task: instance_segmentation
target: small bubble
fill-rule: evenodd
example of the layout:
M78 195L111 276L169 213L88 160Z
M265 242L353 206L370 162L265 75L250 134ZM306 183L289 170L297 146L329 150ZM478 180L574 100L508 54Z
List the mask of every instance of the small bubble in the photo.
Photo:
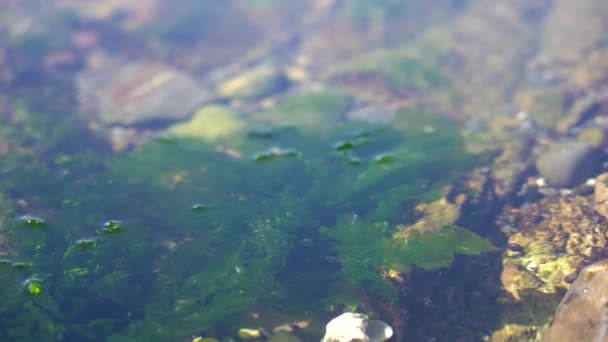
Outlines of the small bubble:
M46 225L46 221L44 219L37 217L29 215L24 215L19 218L19 220L22 224L24 226L31 228L42 228Z
M104 222L104 223L102 227L102 232L106 233L107 234L111 234L120 232L124 229L122 221L116 220L111 220Z

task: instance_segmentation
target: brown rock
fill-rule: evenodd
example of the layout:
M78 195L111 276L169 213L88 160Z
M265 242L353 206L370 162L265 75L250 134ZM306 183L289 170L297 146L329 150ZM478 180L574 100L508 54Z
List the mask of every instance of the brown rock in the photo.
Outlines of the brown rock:
M163 64L147 61L126 61L100 54L91 57L87 69L79 73L76 80L81 108L81 113L94 121L100 122L106 125L130 125L143 124L151 122L169 122L184 119L190 115L194 109L211 98L210 94L200 85L198 81L187 74Z
M595 189L594 191L595 203L594 209L600 214L608 219L608 173L604 173L596 178Z
M558 308L552 325L543 337L543 342L602 341L608 341L608 260L602 260L585 268L564 297Z

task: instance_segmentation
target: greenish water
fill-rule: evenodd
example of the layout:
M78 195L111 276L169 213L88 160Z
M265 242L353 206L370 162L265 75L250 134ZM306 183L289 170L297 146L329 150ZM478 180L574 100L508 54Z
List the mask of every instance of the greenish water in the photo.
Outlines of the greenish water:
M60 149L68 133L54 143L50 138L55 130L40 128L37 133L16 135L27 140L43 139L56 145L38 158L26 152L10 154L2 163L3 231L8 248L1 264L0 332L2 339L15 341L50 340L166 341L183 338L213 329L233 334L243 316L251 312L278 311L293 317L312 318L322 314L329 304L354 304L362 296L376 296L390 302L398 298L398 289L380 274L381 268L408 272L413 266L433 270L449 266L455 254L475 255L493 249L491 244L463 228L448 225L435 234L413 236L407 244L397 242L390 237L407 212L418 203L439 197L439 191L461 172L475 165L474 159L463 151L461 137L452 124L418 113L400 112L394 127L356 123L321 126L310 114L342 110L338 102L311 96L287 102L281 115L292 114L297 126L278 126L272 112L259 115L262 120L212 143L170 136L160 137L131 152L117 155L106 154L90 149L65 153ZM34 110L23 103L21 116L30 126L39 119ZM217 145L242 152L239 158L217 151ZM298 120L298 110L309 116ZM424 131L431 124L434 132Z

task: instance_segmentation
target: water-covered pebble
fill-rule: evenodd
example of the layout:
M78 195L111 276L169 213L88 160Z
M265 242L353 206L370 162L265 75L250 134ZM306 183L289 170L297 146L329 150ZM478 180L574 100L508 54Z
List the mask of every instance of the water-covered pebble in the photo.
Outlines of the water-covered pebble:
M570 187L575 186L596 175L600 170L605 157L603 153L587 143L581 142L565 142L556 145L541 155L536 162L536 166L541 176L547 180L550 185L558 187Z
M99 121L107 125L132 125L153 122L179 120L187 117L198 105L210 99L210 95L195 79L184 73L165 65L147 61L141 61L127 62L106 56L99 56L88 68L77 75L76 81L82 113L94 121Z

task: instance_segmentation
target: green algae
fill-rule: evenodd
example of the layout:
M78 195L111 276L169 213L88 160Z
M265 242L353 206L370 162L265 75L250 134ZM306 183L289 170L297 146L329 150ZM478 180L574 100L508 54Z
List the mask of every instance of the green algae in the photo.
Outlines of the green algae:
M289 307L294 312L320 300L337 301L328 291L369 293L396 299L397 289L383 278L378 270L384 267L407 271L413 267L432 269L449 266L454 254L480 254L485 245L475 243L476 235L457 228L444 244L439 237L414 238L407 247L396 245L387 235L411 203L436 197L439 189L474 162L462 149L462 140L449 123L417 117L404 120L396 129L359 123L313 129L330 118L338 118L349 106L347 96L314 92L286 102L255 117L269 119L272 137L252 135L239 128L212 141L190 137L171 137L170 143L154 141L129 154L104 158L81 152L52 158L50 163L16 155L3 170L2 194L18 191L24 199L52 213L42 230L8 228L18 242L18 254L33 265L20 272L53 274L42 282L39 295L22 298L12 287L19 277L12 275L0 284L7 287L6 304L0 314L11 318L0 324L1 337L18 340L23 334L57 341L67 334L86 340L98 333L113 342L135 338L158 341L189 337L207 328L227 323L235 316L267 306ZM242 156L222 154L213 143L221 143L238 149ZM316 251L304 265L294 255L301 249ZM260 155L269 162L259 163L247 157L261 151L274 153ZM346 225L341 218L353 212L360 219ZM29 325L32 317L48 325L43 328ZM424 132L424 126L434 124L433 133ZM284 129L290 118L296 129ZM435 254L427 252L434 245L440 246ZM23 327L21 332L9 329L10 325ZM337 149L336 140L349 142ZM385 152L381 163L374 158ZM28 301L36 300L36 306L27 306ZM24 214L14 209L10 215Z
M245 123L243 119L239 117L239 114L221 106L207 106L196 111L191 119L187 122L176 124L169 128L169 133L179 137L189 137L203 139L201 140L215 141L223 137L231 136L244 129Z
M350 107L350 99L339 92L331 90L324 90L322 91L310 91L292 95L270 110L258 114L253 118L262 121L266 121L278 126L285 126L292 125L305 130L328 130L327 123L336 122Z

